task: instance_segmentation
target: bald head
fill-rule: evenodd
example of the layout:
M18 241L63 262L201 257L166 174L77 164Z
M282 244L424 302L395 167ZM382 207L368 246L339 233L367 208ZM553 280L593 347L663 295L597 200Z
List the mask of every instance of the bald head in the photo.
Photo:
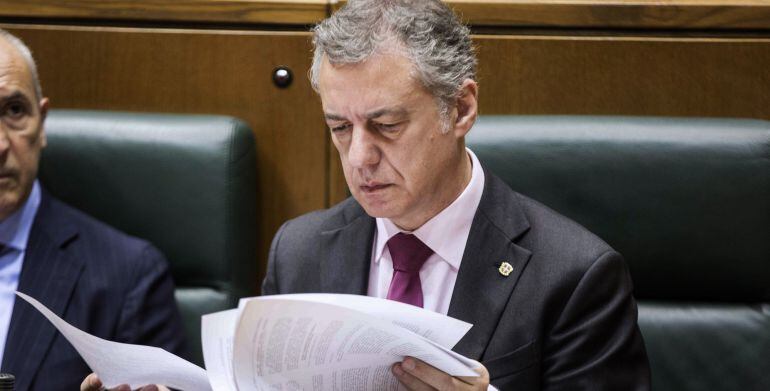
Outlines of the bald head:
M27 200L36 179L40 155L46 144L44 123L48 109L48 100L40 97L40 87L38 82L34 63L28 48L16 38L5 32L0 32L0 221L3 221L18 211Z
M0 28L0 55L18 56L18 58L22 60L30 75L31 82L36 95L36 99L40 100L43 96L36 65L30 49L21 40L10 33Z

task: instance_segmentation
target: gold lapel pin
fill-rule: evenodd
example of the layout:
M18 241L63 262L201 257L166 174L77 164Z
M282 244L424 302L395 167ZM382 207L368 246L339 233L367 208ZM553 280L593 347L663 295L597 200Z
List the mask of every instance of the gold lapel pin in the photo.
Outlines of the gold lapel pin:
M513 266L510 263L503 261L500 265L498 270L500 274L506 277L508 277L513 270Z

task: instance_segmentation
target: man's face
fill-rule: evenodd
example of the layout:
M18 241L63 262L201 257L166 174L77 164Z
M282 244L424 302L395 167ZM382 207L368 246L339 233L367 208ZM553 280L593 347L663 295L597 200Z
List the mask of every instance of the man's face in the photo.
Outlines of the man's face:
M18 51L7 42L0 37L0 220L4 219L20 208L28 196L37 174L40 151L47 144L43 128L43 122L47 107L47 100L37 101L31 72Z
M347 183L352 194L370 216L389 218L402 229L414 229L439 212L458 196L464 186L462 176L463 159L467 159L462 136L449 125L448 132L442 131L445 119L440 115L435 98L417 81L411 76L412 64L407 58L392 53L373 56L361 63L334 66L324 58L319 73L319 91L327 124L331 130L331 137L340 155ZM450 123L457 117L454 111L449 119Z

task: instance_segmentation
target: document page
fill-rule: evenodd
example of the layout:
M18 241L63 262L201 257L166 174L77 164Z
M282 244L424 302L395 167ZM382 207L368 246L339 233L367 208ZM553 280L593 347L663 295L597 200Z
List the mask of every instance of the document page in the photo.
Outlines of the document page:
M215 390L237 390L233 374L232 364L233 350L233 342L235 329L240 313L239 309L232 309L202 316L201 338L202 340L202 347L205 365L211 387Z
M472 325L445 315L400 302L378 298L358 295L344 294L285 294L287 295L264 296L259 299L268 299L275 298L283 300L288 299L331 304L355 310L381 319L409 330L441 345L451 349L470 329ZM241 300L251 300L253 298Z
M244 302L239 323L236 328L233 347L233 370L239 391L261 390L397 390L399 384L389 370L391 366L409 356L418 358L454 376L478 376L473 369L479 364L472 360L459 360L455 354L450 354L429 339L376 317L348 308L326 303L274 297L270 298L257 298Z
M205 315L202 320L202 344L207 371L159 348L108 341L86 333L70 325L33 298L17 291L19 296L38 310L60 331L108 388L127 383L134 389L147 384L163 384L172 388L189 391L232 390L400 390L400 385L391 372L391 366L410 355L454 376L475 376L479 363L451 351L448 347L454 345L469 328L469 324L418 308L380 299L359 296L322 294L275 296L243 300L237 309Z
M211 391L205 370L160 348L113 342L99 338L84 332L70 325L32 297L16 291L18 296L25 300L43 314L73 346L88 365L100 378L106 387L110 388L122 384L129 384L133 390L148 384L163 384L170 387L187 391Z

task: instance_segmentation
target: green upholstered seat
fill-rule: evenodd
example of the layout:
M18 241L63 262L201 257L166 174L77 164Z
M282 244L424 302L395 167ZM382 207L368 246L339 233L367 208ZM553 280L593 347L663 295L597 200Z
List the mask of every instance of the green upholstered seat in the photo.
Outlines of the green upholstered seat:
M622 253L629 264L635 286L635 294L640 303L639 319L652 367L654 391L717 390L770 390L770 122L758 120L671 118L551 116L482 116L468 137L469 146L485 166L519 192L536 199L589 228Z
M192 358L196 363L202 363L200 344L200 315L233 307L239 297L256 293L256 161L253 135L247 125L237 119L221 116L181 115L63 110L52 110L46 122L48 145L41 158L40 179L51 193L70 204L132 235L147 239L158 247L169 260L176 285L176 297L185 322Z

